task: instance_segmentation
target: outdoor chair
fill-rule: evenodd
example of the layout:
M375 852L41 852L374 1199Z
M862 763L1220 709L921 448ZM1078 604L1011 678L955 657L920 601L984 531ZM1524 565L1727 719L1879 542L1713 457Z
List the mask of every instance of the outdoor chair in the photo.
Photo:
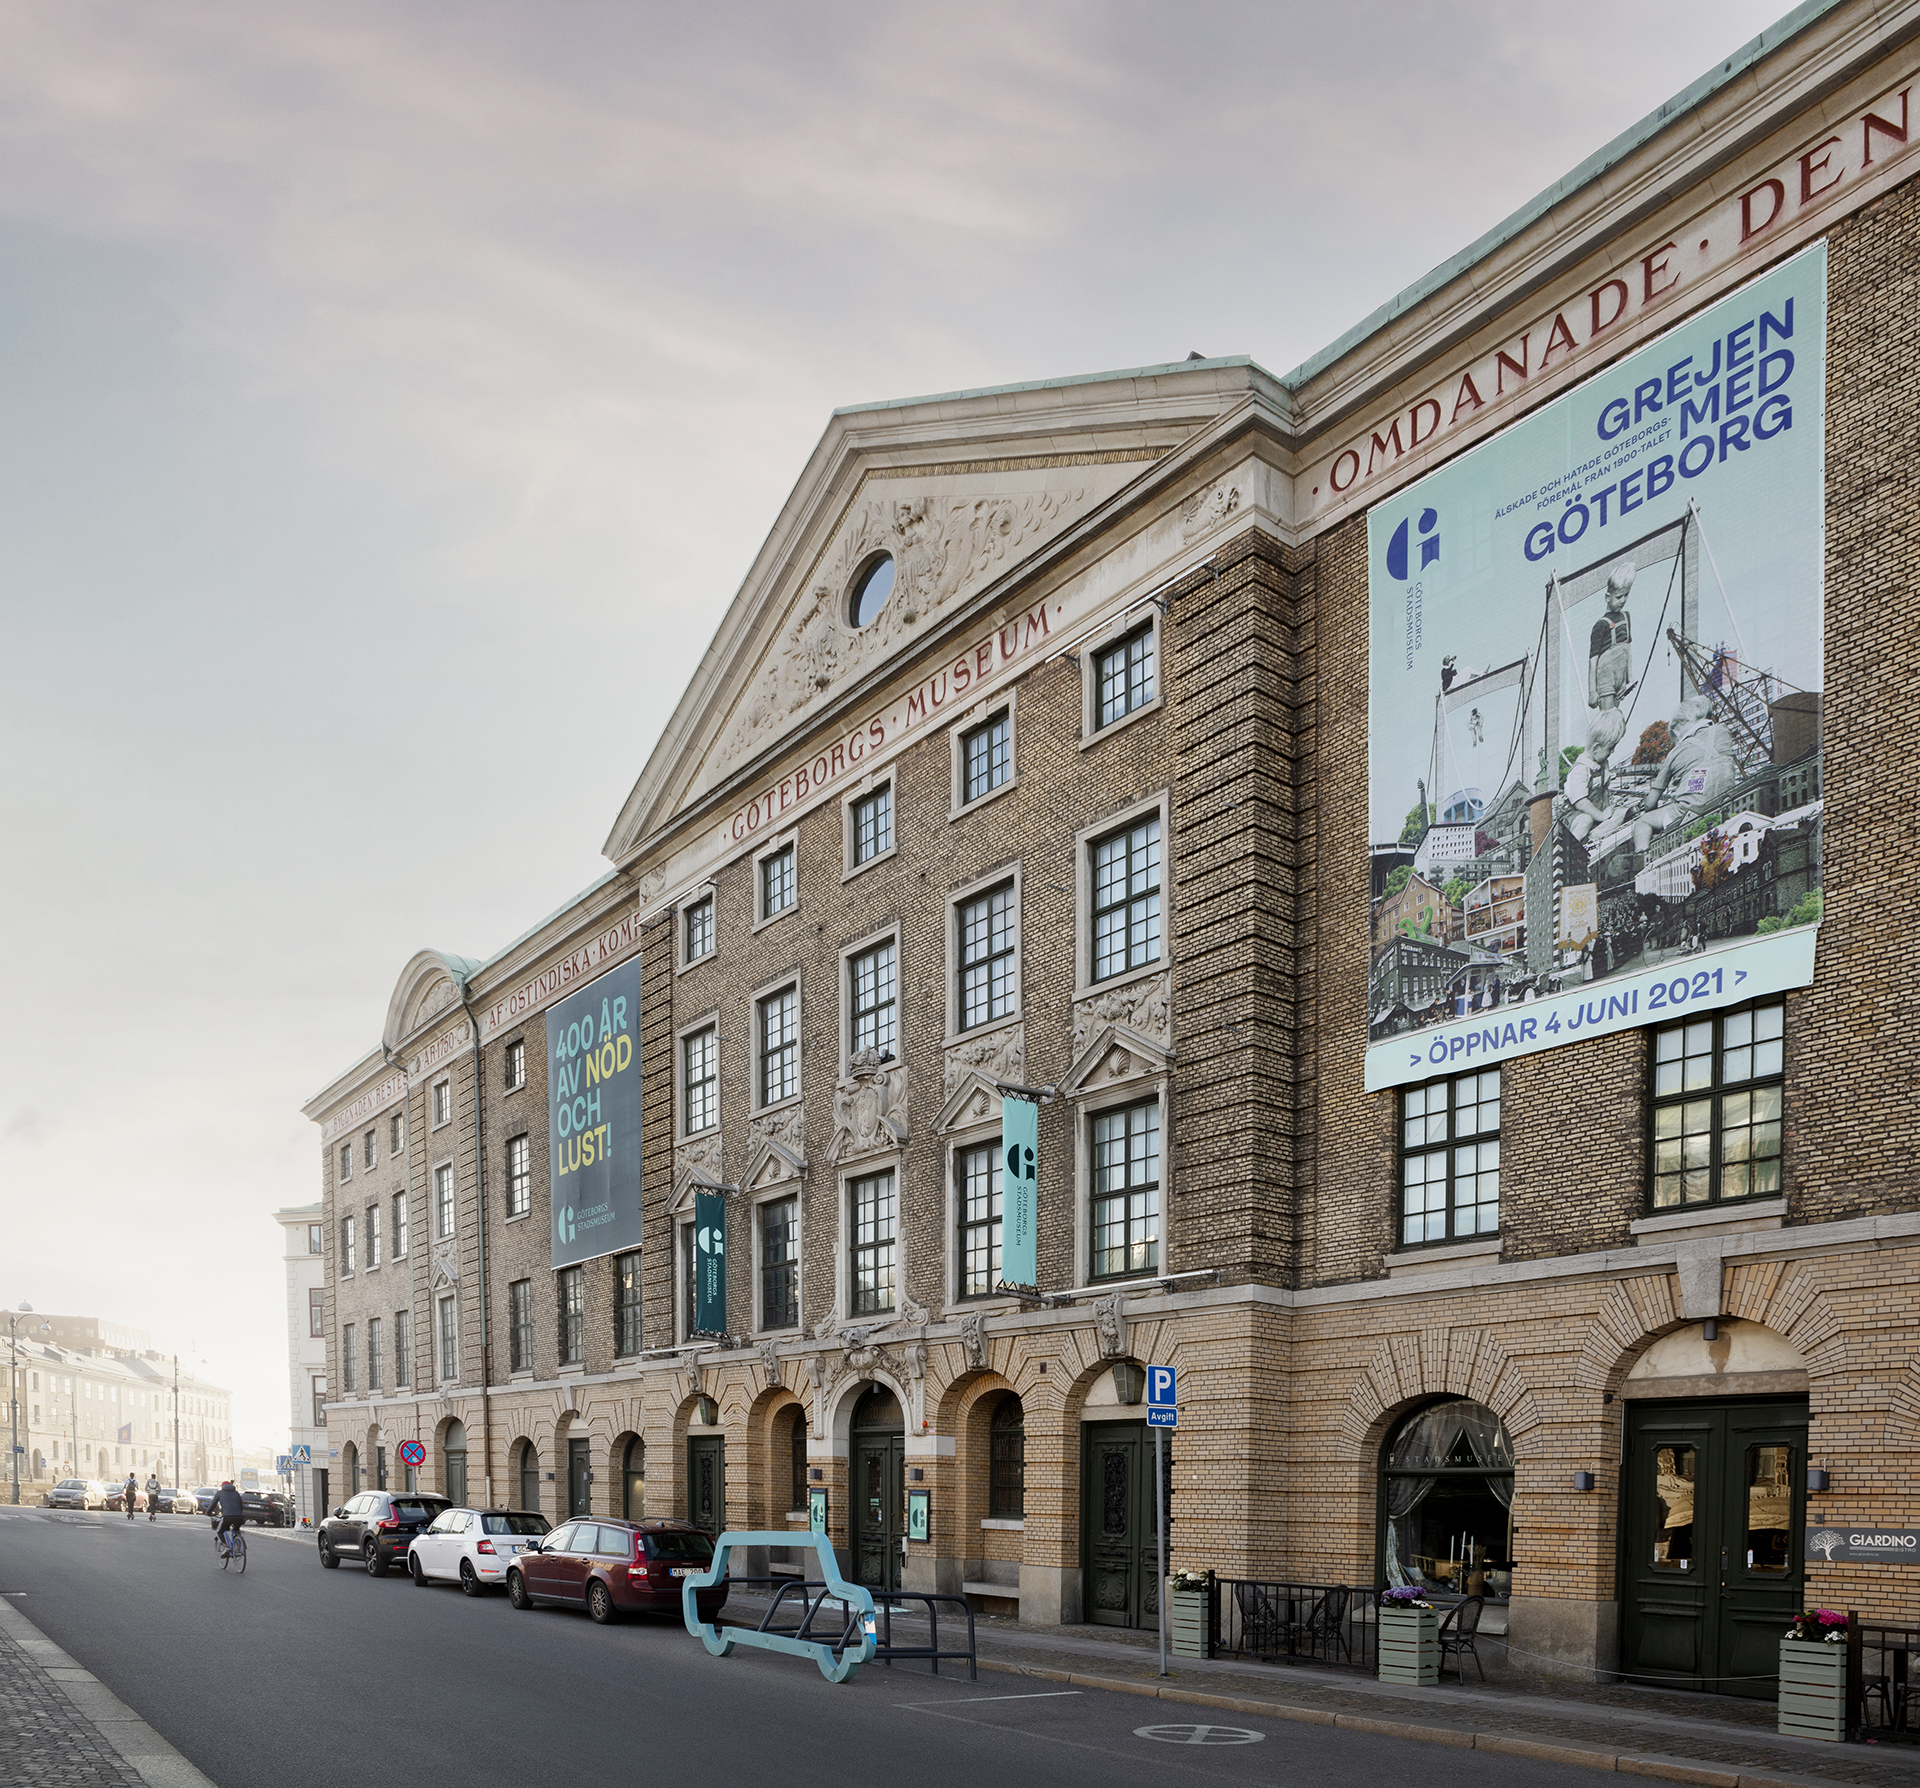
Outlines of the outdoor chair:
M1477 1631L1484 1605L1484 1596L1475 1595L1467 1598L1453 1607L1443 1618L1438 1631L1438 1642L1441 1654L1440 1667L1443 1674L1447 1656L1454 1658L1457 1679L1464 1681L1462 1655L1473 1655L1481 1681L1485 1680L1484 1668L1478 1656L1476 1645Z
M1239 1582L1234 1585L1234 1598L1240 1612L1242 1633L1240 1649L1256 1654L1271 1654L1283 1648L1281 1606L1267 1586L1257 1583Z
M1350 1649L1346 1635L1347 1617L1353 1591L1347 1586L1335 1586L1325 1591L1313 1605L1304 1620L1286 1624L1285 1637L1292 1651L1330 1660L1335 1650L1350 1659Z

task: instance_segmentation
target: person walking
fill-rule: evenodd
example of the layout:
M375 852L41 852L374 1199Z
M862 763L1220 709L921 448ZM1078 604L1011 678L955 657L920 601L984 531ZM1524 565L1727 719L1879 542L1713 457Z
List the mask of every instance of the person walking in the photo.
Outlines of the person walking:
M148 1511L150 1523L157 1519L158 1506L161 1487L156 1473L151 1473L146 1488L148 1503Z
M139 1488L135 1473L131 1469L123 1487L123 1504L126 1517L129 1521L134 1519Z

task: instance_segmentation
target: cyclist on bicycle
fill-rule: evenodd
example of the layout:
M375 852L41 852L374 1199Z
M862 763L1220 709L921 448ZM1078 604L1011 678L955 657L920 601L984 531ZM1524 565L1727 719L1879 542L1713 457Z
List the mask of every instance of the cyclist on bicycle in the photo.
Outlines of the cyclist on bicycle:
M230 1480L224 1480L214 1498L215 1530L223 1548L230 1550L232 1542L225 1537L239 1530L244 1524L245 1506L241 1495Z

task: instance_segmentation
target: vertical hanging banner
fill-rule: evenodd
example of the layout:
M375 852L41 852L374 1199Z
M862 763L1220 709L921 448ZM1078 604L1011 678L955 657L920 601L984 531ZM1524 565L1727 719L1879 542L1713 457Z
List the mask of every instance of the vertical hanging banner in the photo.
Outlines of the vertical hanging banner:
M694 1327L699 1333L723 1336L727 1331L726 1278L726 1199L723 1193L696 1190L694 1202Z
M1808 984L1813 974L1821 895L1826 253L1822 244L1768 271L1369 512L1369 808L1371 961L1365 1083L1372 1090L1482 1067L1598 1034L1657 1024ZM1593 295L1595 324L1627 291L1618 280ZM1532 369L1552 361L1568 328L1558 317ZM1480 402L1469 378L1458 401Z
M634 960L615 968L551 1007L546 1015L550 1165L551 1263L555 1269L640 1245L641 1236L641 1078L638 1046L640 965Z
M1038 1102L1006 1095L1003 1099L1002 1258L998 1289L1037 1294L1037 1212Z

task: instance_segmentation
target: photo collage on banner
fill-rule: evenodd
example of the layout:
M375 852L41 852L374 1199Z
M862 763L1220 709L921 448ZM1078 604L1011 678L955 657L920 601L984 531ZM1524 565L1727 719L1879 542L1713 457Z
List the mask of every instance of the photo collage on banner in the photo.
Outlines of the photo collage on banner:
M1822 244L1762 275L1369 513L1369 1090L1400 1085L1808 984L1821 912L1824 438L1826 255Z
M640 964L634 961L615 967L551 1007L546 1015L552 1228L551 1261L555 1269L639 1246L641 1235L641 1079L639 1053Z

